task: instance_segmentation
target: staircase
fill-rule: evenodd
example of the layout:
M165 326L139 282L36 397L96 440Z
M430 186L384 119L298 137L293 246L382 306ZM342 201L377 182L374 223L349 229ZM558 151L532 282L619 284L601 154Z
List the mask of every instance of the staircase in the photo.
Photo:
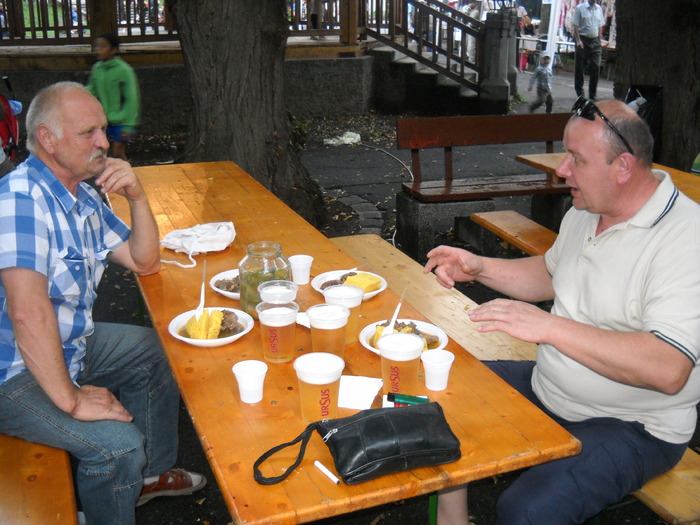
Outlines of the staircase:
M433 115L466 115L478 113L478 93L472 89L461 84L419 61L387 46L380 46L372 49L369 53L373 58L373 106L380 111L388 113L401 113L408 112ZM476 72L465 73L471 84L476 84ZM417 46L413 46L412 54L417 52ZM430 57L432 53L423 53L426 57Z

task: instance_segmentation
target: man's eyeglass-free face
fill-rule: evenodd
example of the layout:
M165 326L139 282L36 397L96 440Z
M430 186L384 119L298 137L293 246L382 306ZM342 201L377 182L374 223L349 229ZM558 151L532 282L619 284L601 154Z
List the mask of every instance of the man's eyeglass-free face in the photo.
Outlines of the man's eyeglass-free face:
M619 131L612 123L592 101L583 97L579 97L572 107L572 110L576 115L591 121L595 120L595 115L599 116L604 123L609 127L622 142L630 154L634 155L634 151L628 142Z

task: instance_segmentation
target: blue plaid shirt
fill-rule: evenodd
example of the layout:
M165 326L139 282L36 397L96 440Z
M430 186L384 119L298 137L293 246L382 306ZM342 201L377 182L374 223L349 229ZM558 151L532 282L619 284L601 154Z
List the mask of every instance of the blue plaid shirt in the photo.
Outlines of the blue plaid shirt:
M96 298L96 291L107 262L107 254L128 240L130 230L103 202L97 192L86 183L80 183L77 197L70 193L38 157L31 155L26 162L0 180L0 269L19 267L34 270L46 276L48 281L48 294L56 312L66 365L72 378L76 378L85 355L86 337L93 332L92 308ZM26 369L16 343L7 310L6 291L0 280L0 384Z

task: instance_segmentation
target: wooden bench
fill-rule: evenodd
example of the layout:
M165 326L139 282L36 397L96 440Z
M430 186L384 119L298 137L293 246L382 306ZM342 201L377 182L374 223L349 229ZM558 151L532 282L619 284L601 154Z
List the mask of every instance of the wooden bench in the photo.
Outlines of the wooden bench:
M70 460L68 455L65 451L0 434L0 522L4 525L63 525L77 525L77 511Z
M566 194L571 190L553 175L546 173L477 177L453 178L453 147L526 143L542 143L544 152L553 153L553 143L562 139L565 126L571 115L567 113L552 114L529 114L397 119L397 149L410 149L413 181L402 185L402 191L397 196L397 241L405 251L415 258L421 258L433 247L434 237L438 227L449 228L454 217L466 217L475 212L492 211L495 207L490 199L501 196ZM439 179L425 181L421 161L421 149L442 148L444 155L444 169Z
M512 210L473 213L470 220L504 240L510 245L529 255L544 255L554 242L557 234L551 230Z
M675 525L700 524L700 454L689 448L685 453L681 461L672 470L650 481L637 491L632 494L636 497L666 521Z

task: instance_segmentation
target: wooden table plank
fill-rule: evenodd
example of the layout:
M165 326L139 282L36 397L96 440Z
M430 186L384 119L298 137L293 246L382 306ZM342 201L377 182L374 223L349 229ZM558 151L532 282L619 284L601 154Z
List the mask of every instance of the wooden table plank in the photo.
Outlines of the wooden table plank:
M330 240L357 261L357 265L366 263L367 270L380 275L386 279L390 288L399 293L405 288L406 292L405 299L432 323L440 327L462 347L480 360L499 360L504 359L535 360L536 345L518 340L502 332L481 333L476 330L477 323L472 322L466 314L468 310L478 305L466 295L455 289L446 289L438 283L434 274L424 274L421 265L377 235L367 234L341 237Z
M674 183L678 189L690 198L699 203L700 203L700 177L694 174L655 163L653 163L652 167L669 173ZM552 153L550 154L538 154L518 155L514 158L518 161L541 170L550 174L556 174L556 170L563 160L567 153Z
M230 366L243 359L263 359L258 322L250 333L232 344L212 349L195 348L170 336L166 329L172 317L197 306L201 267L186 269L164 264L159 273L137 279L197 432L229 510L237 523L302 523L399 500L576 453L580 443L503 382L451 339L447 346L456 356L452 379L447 390L430 394L430 398L439 401L462 443L463 458L448 465L413 470L350 486L333 484L312 466L315 458L331 467L332 456L317 434L313 436L303 463L286 481L274 486L260 486L252 480L252 464L259 455L273 446L296 437L305 427L299 416L297 382L291 363L271 365L266 378L263 402L249 406L240 401ZM209 276L237 266L248 243L260 240L280 241L284 254L307 253L313 255L312 277L328 270L356 267L357 260L344 252L231 162L219 162L136 168L156 212L161 237L175 227L182 228L205 222L233 221L237 231L235 242L224 251L197 256L198 262L206 258ZM379 357L356 343L346 348L346 374L380 377ZM391 317L401 291L392 284L390 288L363 304L361 315L366 324ZM308 285L301 287L297 298L303 312L310 305L322 302L322 296ZM263 466L265 474L277 474L290 463L295 451L288 451ZM240 303L206 289L206 305L238 308ZM308 329L296 327L298 354L311 350ZM424 315L405 300L400 315L424 321ZM122 217L128 217L128 207L122 198L112 198L115 211ZM187 258L163 249L164 258ZM356 411L341 409L338 416L350 415Z

